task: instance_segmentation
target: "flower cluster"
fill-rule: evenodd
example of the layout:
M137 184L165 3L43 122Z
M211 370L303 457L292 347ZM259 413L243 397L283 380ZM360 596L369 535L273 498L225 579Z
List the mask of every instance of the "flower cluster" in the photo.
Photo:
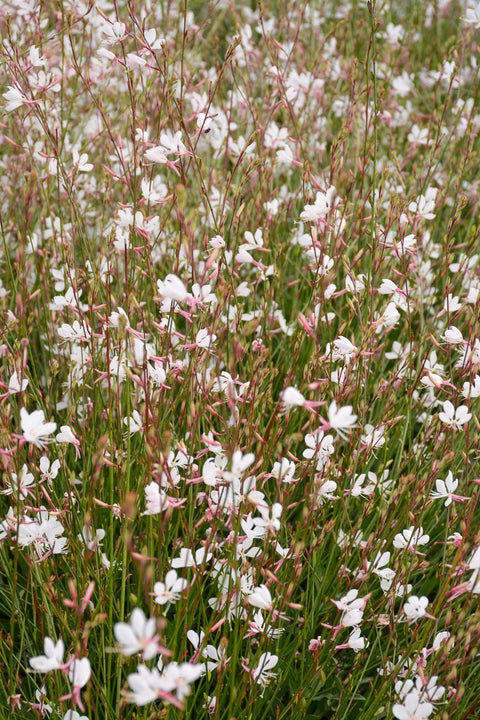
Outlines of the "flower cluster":
M478 50L479 6L442 0L417 3L413 14L398 1L257 3L222 0L208 3L4 0L0 5L3 77L0 302L0 554L2 606L0 688L12 714L78 720L154 717L238 718L340 716L345 720L364 715L412 720L435 716L468 717L480 695L475 678L476 596L480 594L480 552L478 534L480 347L478 312L480 297Z

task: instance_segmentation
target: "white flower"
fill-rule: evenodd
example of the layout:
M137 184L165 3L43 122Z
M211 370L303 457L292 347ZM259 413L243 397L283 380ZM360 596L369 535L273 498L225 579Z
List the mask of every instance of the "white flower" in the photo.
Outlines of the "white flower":
M26 100L25 95L21 92L19 88L12 86L8 86L9 90L5 93L3 93L3 97L7 100L7 104L5 108L6 112L10 112L14 110L23 104Z
M17 373L15 370L10 378L8 389L10 393L16 393L25 391L29 383L29 379L22 377L21 382Z
M468 566L473 572L471 577L469 581L468 588L473 594L480 594L480 547L478 547L472 554L467 561Z
M480 29L480 2L477 0L470 0L469 5L466 10L466 15L463 19L465 23L473 25L475 29Z
M128 696L129 701L139 706L143 706L156 700L169 690L167 685L163 680L160 673L156 668L150 669L144 665L138 665L136 673L128 674L128 682L132 692Z
M60 462L57 458L51 465L47 456L43 456L40 460L40 470L42 474L42 480L46 480L50 484L57 477L60 466Z
M245 503L250 503L256 506L265 506L265 501L264 494L256 490L256 480L255 476L250 476L242 481L238 478L234 479L226 485L221 486L218 491L214 489L211 494L211 499L215 506L219 506L227 513L233 512L237 514L241 505Z
M394 547L398 549L403 549L414 550L417 545L423 545L429 542L430 538L429 536L423 534L423 529L420 525L416 530L414 526L411 527L402 531L402 532L395 535L393 542Z
M20 412L21 424L24 439L39 448L43 448L47 443L52 440L46 437L56 431L57 425L53 422L46 422L43 410L37 410L29 414L25 408L21 408Z
M255 525L264 528L265 533L269 531L274 533L281 528L280 519L283 509L281 503L274 503L271 509L267 506L260 505L258 509L262 516L262 518L254 518Z
M363 649L368 646L368 642L361 634L361 630L359 627L355 627L352 631L346 644L348 648L352 649L357 652Z
M430 716L434 709L433 704L426 702L421 702L420 697L417 692L412 692L405 696L402 704L394 704L392 710L394 716L399 720L425 720Z
M76 437L70 427L66 425L60 427L61 432L56 435L56 441L60 443L71 443L78 447L79 443L78 439Z
M181 548L179 557L172 560L171 564L172 568L195 567L201 566L204 562L208 562L212 558L212 553L206 551L205 547L202 547L194 552L189 548Z
M133 609L129 623L121 622L115 624L114 629L114 634L117 641L121 647L122 656L129 656L141 651L143 660L150 660L160 652L160 647L157 642L158 637L156 631L157 627L155 618L151 618L147 620L142 608L137 607Z
M137 410L133 410L132 417L124 417L124 424L127 426L130 436L136 433L136 432L143 431L143 422L141 416Z
M370 570L383 580L389 581L391 583L395 577L395 573L392 569L387 566L390 561L390 552L383 552L379 551L371 565L371 567L369 563L366 563Z
M432 144L432 140L428 136L428 128L424 128L420 129L418 125L414 124L411 129L409 133L407 138L410 143L414 143L422 145L428 145Z
M166 40L161 37L157 38L156 31L153 27L149 29L145 29L144 33L144 37L146 42L151 50L159 49L165 45Z
M458 360L457 359L456 367L464 369L468 366L471 366L477 370L480 365L480 339L476 338L473 344L466 344L461 350L461 354Z
M413 82L408 73L404 70L401 76L394 77L392 81L392 88L395 94L397 94L401 97L406 97L410 93L414 86Z
M26 499L29 493L29 489L34 485L34 478L33 474L28 472L28 467L24 463L22 470L22 474L20 478L13 472L11 476L11 481L6 480L6 487L1 493L8 495L15 494L21 499Z
M293 460L288 460L288 458L283 457L280 462L275 462L271 472L272 476L280 480L284 483L291 483L295 481L294 475L296 470L295 464Z
M217 235L210 239L209 244L211 248L216 249L224 248L225 246L225 242L221 235Z
M66 538L60 537L65 530L59 520L53 515L50 516L47 510L42 506L36 516L37 520L33 520L27 516L19 523L17 538L18 544L23 547L33 546L40 558L43 559L44 552L55 554L62 554L68 552L67 542Z
M368 446L369 449L378 448L382 447L385 443L384 431L385 431L383 426L376 428L370 424L365 425L365 433L360 440L362 444Z
M278 656L274 655L269 652L261 654L257 667L252 672L252 677L259 685L267 685L275 675L275 674L270 671L278 664Z
M169 692L175 692L177 699L183 701L191 692L190 684L194 682L203 675L205 674L206 668L204 663L193 664L188 662L180 663L174 662L170 662L166 667L161 676L161 680Z
M272 605L272 598L269 590L265 584L261 584L261 585L255 588L252 593L249 594L247 598L249 604L253 606L265 610L269 610Z
M126 66L128 69L132 69L145 66L147 61L142 57L136 53L131 52L126 55Z
M352 357L359 349L349 340L345 336L340 335L334 342L334 350L332 354L333 360L345 359L348 363Z
M187 291L182 281L175 274L168 274L164 281L160 280L157 281L157 286L159 294L163 297L180 302L185 300L190 297L191 297Z
M438 676L434 675L430 677L426 685L425 684L425 679L417 675L415 681L416 689L422 699L424 699L425 694L428 700L435 702L440 700L445 693L445 686L437 686Z
M453 296L450 292L445 299L443 308L445 312L453 313L462 308L462 305L459 300L458 296Z
M346 406L342 408L338 408L337 403L333 400L328 409L328 418L330 427L338 432L341 437L345 438L344 431L355 427L357 416L352 413L352 406Z
M436 635L432 644L432 649L436 651L438 651L442 645L446 643L449 639L451 635L450 632L446 631L442 631Z
M394 302L390 302L385 309L383 313L375 322L376 330L377 335L384 329L389 329L395 326L400 318L400 315Z
M466 398L473 398L480 397L480 375L476 375L473 384L469 382L465 382L463 385L463 390L462 395Z
M436 188L428 188L425 195L421 195L414 201L409 204L408 209L417 216L417 218L431 219L435 218L435 214L432 212L435 207L435 200L438 189Z
M60 638L56 643L49 637L45 637L44 642L44 650L45 654L35 657L29 659L30 665L34 671L45 673L54 670L59 669L63 663L64 649L64 643Z
M248 250L254 250L263 247L263 234L261 229L257 229L254 236L251 231L246 231L244 235L246 242L243 246Z
M375 490L377 481L377 475L369 470L368 475L368 479L370 482L366 485L363 484L367 478L367 474L363 473L359 475L356 474L354 477L354 483L349 493L354 497L364 497L372 494Z
M402 290L392 281L388 279L384 279L379 287L378 292L385 295L390 295L393 297L391 299L395 306L399 307L403 310L407 310L408 305L407 301L408 295L408 288Z
M164 147L160 145L147 149L145 153L145 157L152 162L163 164L167 164L169 151Z
M121 39L125 36L126 28L123 22L116 21L112 23L105 23L102 28L102 31L105 37L105 42L109 45L113 44Z
M463 343L463 338L462 334L460 330L454 326L450 326L452 327L447 328L442 337L447 344L456 345Z
M85 686L91 677L91 667L89 659L85 657L80 659L76 658L75 659L69 669L69 678L75 688L81 688Z
M342 613L340 624L346 627L353 627L358 625L361 623L363 616L363 609L365 605L365 598L358 598L358 589L353 589L348 592L346 596L342 597L339 601L332 600L332 601Z
M316 499L319 504L321 504L327 500L335 499L333 493L337 490L337 483L332 480L323 480L323 473L321 473L315 477L316 488Z
M155 603L162 605L173 602L176 602L180 597L181 593L185 590L188 585L187 580L183 578L178 578L176 570L173 569L166 573L165 583L160 582L156 582L153 589L154 599Z
M179 130L173 134L169 132L165 132L161 133L160 138L160 142L163 147L165 147L168 153L174 153L181 156L187 154L189 154L185 146L182 141L182 132Z
M156 481L151 481L145 488L146 509L143 515L155 515L160 513L168 507L168 497Z
M202 469L202 478L204 483L212 487L216 487L221 483L223 472L226 467L228 460L226 457L215 456L214 458L208 458L205 462Z
M303 211L300 215L300 220L305 221L315 221L326 217L334 206L334 200L336 193L335 187L331 186L324 191L317 192L315 202L313 205L306 205Z
M349 293L358 294L362 292L365 288L365 274L359 274L358 276L354 277L348 274L345 279L345 287ZM334 266L332 260L332 265L329 269Z
M80 716L80 714L75 710L71 709L67 710L63 718L63 720L89 720L87 716L84 715Z
M380 579L380 585L383 591L387 595L391 595L390 591L393 585L393 592L396 597L403 597L408 594L412 591L412 585L410 584L405 585L397 581L393 584L393 580L389 579Z
M150 205L161 203L167 196L167 187L162 183L160 178L156 177L150 181L144 178L141 182L141 187L143 196Z
M117 310L112 312L108 319L110 327L119 328L126 328L130 327L129 319L127 313L120 307L118 307Z
M333 436L329 434L325 436L323 430L314 434L307 434L304 439L307 447L303 452L303 456L308 459L313 458L317 461L317 470L319 470L330 461L330 456L334 453Z
M459 483L458 479L454 479L451 471L449 471L445 481L441 479L436 479L436 491L431 491L431 497L437 499L445 499L444 507L448 507L451 504L453 499L455 499L454 495Z
M82 326L76 319L71 325L65 323L58 329L58 333L62 340L67 341L73 340L74 341L88 340L91 335L90 329L86 326Z
M282 635L285 629L281 628L274 628L269 621L267 622L263 615L261 610L257 610L254 614L253 619L249 623L250 628L249 635L261 634L267 637L276 639Z
M339 610L344 611L356 607L361 607L362 603L363 603L362 599L358 599L358 589L352 589L344 596L339 600L332 600Z
M255 455L252 453L243 454L239 449L233 453L231 461L231 469L223 471L223 479L228 482L232 483L240 479L247 469L251 466L255 459Z
M77 538L86 546L89 551L95 551L96 549L101 547L101 542L104 538L106 534L104 530L100 528L93 532L88 525L84 525L82 533L77 535Z
M209 334L207 329L201 329L196 333L195 343L197 347L209 350L212 344L214 344L217 338L216 334Z
M282 412L286 412L294 407L301 406L305 403L306 399L296 388L290 386L283 390L280 394L280 398L282 406Z
M450 401L443 402L443 412L439 412L439 419L448 426L455 430L459 429L463 425L471 420L472 414L468 412L468 406L462 405L457 408L456 409Z
M429 602L428 598L424 596L420 597L414 596L410 596L402 609L409 620L416 620L425 615L427 606L428 606Z
M85 153L79 154L78 150L74 149L72 154L73 162L79 172L90 172L93 168L93 164L88 162L88 155Z
M397 240L393 239L393 245L394 249L398 256L402 256L409 252L414 254L416 247L416 240L415 235L411 234Z

